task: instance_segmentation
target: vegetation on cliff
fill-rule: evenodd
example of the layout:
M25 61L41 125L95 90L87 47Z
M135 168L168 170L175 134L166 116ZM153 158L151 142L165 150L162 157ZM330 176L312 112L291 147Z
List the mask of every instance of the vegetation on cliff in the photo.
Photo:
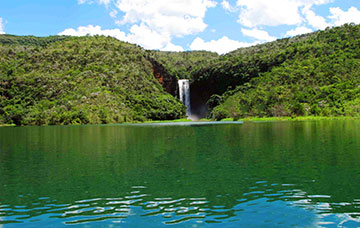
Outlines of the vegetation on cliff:
M217 53L205 51L196 51L178 52L156 51L148 51L151 53L151 57L156 60L163 65L170 75L174 76L178 79L191 79L193 72L197 72L205 66L209 65L211 63L220 57Z
M211 112L210 116L215 119L221 119L229 117L237 119L252 116L264 117L269 116L302 116L306 115L321 116L360 116L360 25L346 25L288 39L284 39L265 44L238 50L221 57L214 63L193 74L194 81L192 85L198 85L208 88L210 98L208 102Z
M199 104L207 104L210 110L209 117L219 120L225 118L304 116L360 116L360 25L345 25L318 32L280 40L247 48L242 48L222 56L209 52L202 51L190 52L166 52L145 50L135 45L119 41L113 38L100 36L88 37L72 37L56 36L40 38L0 35L0 124L35 125L62 124L115 123L152 120L170 120L182 118L185 114L185 108L177 98L177 79L186 78L191 80L192 102Z
M186 110L179 100L164 91L161 85L153 75L153 67L147 52L138 46L122 42L110 37L49 37L45 38L21 37L2 35L0 39L0 124L33 125L40 125L116 123L134 121L177 119L183 117Z

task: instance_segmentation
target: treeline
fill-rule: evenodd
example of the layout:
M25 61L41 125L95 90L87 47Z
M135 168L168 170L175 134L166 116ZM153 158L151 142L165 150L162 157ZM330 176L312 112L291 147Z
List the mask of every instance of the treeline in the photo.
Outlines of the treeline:
M194 96L199 104L206 103L210 110L208 117L219 120L225 118L284 116L304 116L308 115L321 116L358 116L360 112L360 25L348 24L343 26L300 36L280 40L247 48L242 48L225 55L202 51L190 52L165 52L145 50L136 45L119 41L113 38L100 36L88 37L76 37L56 36L39 38L31 36L22 37L7 35L0 35L0 124L35 125L43 125L115 123L151 120L169 120L185 117L185 108L179 100L165 91L159 81L170 83L171 93L176 94L173 87L174 80L182 78L190 78L193 100ZM159 74L157 79L153 74Z
M93 37L53 37L41 38L0 35L0 124L35 125L88 124L130 122L134 121L178 119L185 116L185 108L180 101L166 92L154 77L152 64L148 59L148 53L138 46L118 41L114 38L97 36Z
M179 52L157 51L147 51L150 55L151 58L155 59L165 67L169 74L176 77L178 79L191 79L193 72L197 72L205 66L206 66L218 59L219 55L217 53L205 51L191 51Z
M1 35L0 36L0 44L11 45L22 45L29 46L27 45L40 46L45 46L51 43L63 40L64 40L70 37L66 36L53 36L45 37L25 36L17 36L7 34Z
M356 116L360 115L360 25L348 24L346 25L292 38L284 39L265 44L238 50L221 57L215 62L193 73L193 84L207 87L211 91L208 103L211 110L210 117L215 119L249 117L256 116L260 117L277 116L302 116L306 115L323 116Z

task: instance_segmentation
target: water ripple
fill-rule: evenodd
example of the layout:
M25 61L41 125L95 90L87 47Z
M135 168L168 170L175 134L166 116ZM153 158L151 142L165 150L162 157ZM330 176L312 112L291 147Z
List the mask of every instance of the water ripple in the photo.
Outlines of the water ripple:
M289 184L272 184L265 181L257 181L244 192L236 196L228 194L216 195L212 198L202 197L182 197L176 198L168 196L152 197L149 189L144 186L133 186L131 191L124 195L100 198L80 199L70 203L55 203L58 201L49 197L41 197L28 205L0 205L0 224L17 223L40 223L50 218L69 225L101 222L106 224L119 223L126 223L141 218L166 225L187 224L216 224L233 223L241 226L250 221L257 220L259 226L266 224L287 224L286 221L291 221L295 224L304 224L304 217L313 221L317 219L320 226L325 226L332 223L337 224L341 221L330 212L335 208L344 208L348 207L359 208L360 200L354 200L354 202L326 202L332 197L325 194L308 194L296 186ZM346 222L359 223L360 211L347 214ZM317 213L317 218L313 218Z

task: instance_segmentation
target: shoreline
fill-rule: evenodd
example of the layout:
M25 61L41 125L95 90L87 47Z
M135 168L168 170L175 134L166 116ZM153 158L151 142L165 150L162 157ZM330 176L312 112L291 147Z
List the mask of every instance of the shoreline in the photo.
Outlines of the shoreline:
M253 117L241 118L236 121L251 122L267 122L272 121L276 122L291 121L313 121L332 120L360 120L360 117L342 116L329 116L331 117L325 116L300 116L296 117ZM226 118L221 120L219 121L235 121L231 118Z
M14 127L17 125L13 124L0 124L0 127ZM25 125L24 124L24 126L25 126Z
M227 121L242 122L246 123L253 122L274 122L297 121L312 121L335 120L360 120L360 117L342 116L334 116L330 117L322 116L300 116L298 117L253 117L241 118L237 120L235 120L232 118L226 118L219 121L217 121L209 119L201 119L197 121L193 121L189 119L164 120L146 121L142 122L112 123L115 124L120 124L118 125L127 124L140 124L145 123L143 124L159 123L194 122L207 122L211 121L216 122L222 122ZM80 126L78 125L73 125L69 124L71 125L20 125L23 126ZM0 127L16 127L16 125L14 124L0 124ZM89 124L87 125L82 125L85 126L93 125L93 124Z
M210 122L208 121L218 122L229 121L242 122L246 123L247 122L274 122L295 121L312 121L333 120L360 120L360 115L359 117L345 116L300 116L296 117L250 117L242 118L235 120L232 118L227 118L217 121L210 119L201 119L197 121L193 121L189 119L168 120L152 121L146 121L141 123L163 123L170 122L168 123L175 122ZM129 123L127 124L131 124L133 123Z

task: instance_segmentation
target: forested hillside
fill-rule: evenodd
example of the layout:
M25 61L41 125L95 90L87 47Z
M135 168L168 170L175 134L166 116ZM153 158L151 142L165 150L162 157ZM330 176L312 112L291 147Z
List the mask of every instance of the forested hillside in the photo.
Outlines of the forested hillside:
M343 115L358 116L360 112L360 25L345 25L341 27L333 28L293 38L280 40L265 44L238 50L221 57L214 63L193 74L194 81L192 87L195 91L201 88L207 88L207 94L202 94L207 100L211 94L212 96L207 103L212 111L210 115L214 119L247 117L256 116L300 116L304 115L327 116L338 116Z
M174 76L178 79L191 79L193 72L196 72L218 59L219 55L217 53L205 51L197 51L177 52L155 51L151 51L151 57L156 60L163 65L170 74Z
M10 124L25 125L117 123L135 121L174 119L183 117L185 113L185 108L178 99L165 92L161 85L153 75L153 67L147 52L138 46L122 42L110 37L53 37L41 38L0 35L0 124Z
M319 116L358 116L360 112L360 25L345 25L318 32L272 42L247 48L242 48L222 56L209 52L202 51L190 52L166 52L145 50L135 45L119 41L113 38L100 36L88 37L75 37L55 36L40 38L31 36L23 37L7 35L0 35L0 124L34 125L115 123L150 120L170 120L185 117L185 108L177 98L177 79L188 78L191 82L191 100L193 109L203 115L205 103L209 109L208 116L214 119L249 117L314 115Z

